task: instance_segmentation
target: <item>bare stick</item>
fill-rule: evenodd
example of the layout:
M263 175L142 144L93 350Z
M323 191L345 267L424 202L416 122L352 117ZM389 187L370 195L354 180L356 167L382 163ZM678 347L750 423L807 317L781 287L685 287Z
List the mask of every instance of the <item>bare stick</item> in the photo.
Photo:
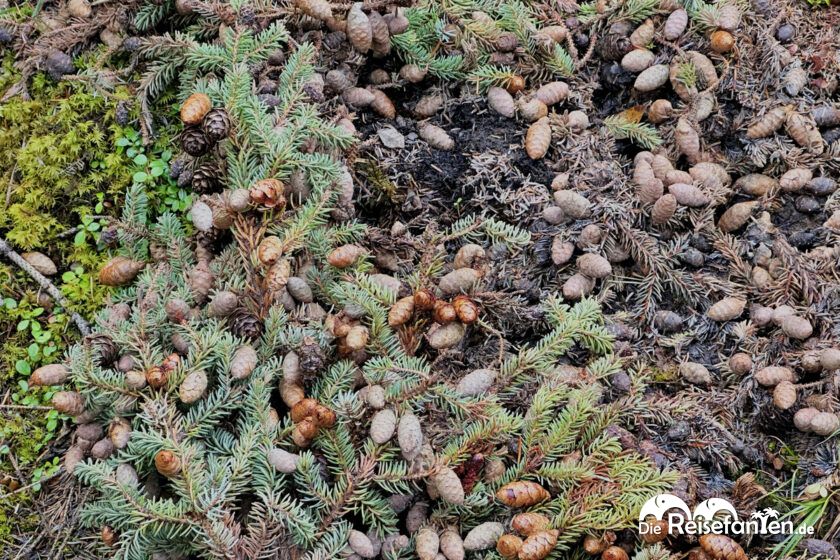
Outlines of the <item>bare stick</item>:
M69 311L70 309L69 303L53 283L34 268L24 259L7 243L5 239L0 239L0 255L5 256L9 260L20 268L25 272L60 305ZM71 311L71 318L74 322L82 335L86 336L90 334L90 329L88 323L77 313Z

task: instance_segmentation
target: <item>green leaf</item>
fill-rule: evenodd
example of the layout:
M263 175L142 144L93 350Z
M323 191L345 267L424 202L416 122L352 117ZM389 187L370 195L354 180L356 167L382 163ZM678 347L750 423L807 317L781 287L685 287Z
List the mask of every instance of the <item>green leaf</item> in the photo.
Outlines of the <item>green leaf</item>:
M17 360L15 364L15 369L19 374L26 375L30 375L32 370L30 365L27 361L23 360Z
M25 320L20 321L17 326L17 331L20 332L27 329L30 323L31 322L27 319L23 319Z
M82 229L78 231L74 237L74 245L77 246L81 246L85 244L86 236L86 230Z
M147 156L141 153L136 156L135 156L133 160L135 164L139 166L143 166L147 164L148 160Z

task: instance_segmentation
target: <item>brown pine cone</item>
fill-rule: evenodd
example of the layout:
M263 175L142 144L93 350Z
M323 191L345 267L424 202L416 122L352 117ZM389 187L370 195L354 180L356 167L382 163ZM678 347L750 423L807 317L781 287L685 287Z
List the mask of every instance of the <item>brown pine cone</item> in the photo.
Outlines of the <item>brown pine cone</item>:
M216 108L209 111L204 118L203 125L203 130L205 135L209 141L215 143L227 137L230 131L231 121L225 109L221 108Z
M214 162L204 162L194 172L192 178L192 190L197 193L201 194L218 192L222 190L223 186L224 173L219 165Z
M259 338L263 331L263 326L262 321L258 317L245 307L239 307L234 312L229 319L230 326L233 333L240 337L252 340Z
M100 366L105 367L109 366L115 363L119 356L119 349L115 342L106 334L92 334L85 338L85 344L89 346L96 355Z
M280 207L284 206L286 202L284 191L285 189L283 183L276 179L271 178L259 180L249 189L249 195L252 202L257 205L269 208Z
M310 339L305 339L298 352L299 356L299 365L301 370L306 373L315 373L323 369L325 362L325 356L323 351L317 343Z
M182 132L180 140L182 148L186 153L192 156L197 157L206 153L211 146L203 131L197 127L191 127L186 129Z

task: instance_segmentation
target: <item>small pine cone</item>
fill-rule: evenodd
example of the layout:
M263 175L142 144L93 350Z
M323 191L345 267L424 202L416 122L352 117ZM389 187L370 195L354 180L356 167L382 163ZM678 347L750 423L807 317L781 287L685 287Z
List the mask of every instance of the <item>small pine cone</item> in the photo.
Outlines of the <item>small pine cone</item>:
M311 340L304 340L304 344L300 348L298 352L300 369L305 373L313 374L323 369L326 359L323 351L318 344Z
M168 382L169 373L159 366L153 366L145 371L144 375L146 381L150 387L155 388L163 387Z
M216 293L208 305L207 310L208 315L212 317L226 317L230 315L237 309L238 297L235 293L228 291L221 291Z
M523 540L518 536L511 534L505 534L500 537L496 544L496 550L503 558L512 560L516 558L523 545Z
M239 307L234 311L229 320L230 327L233 333L242 338L251 340L255 340L261 336L263 331L263 325L261 320L249 310L243 307Z
M132 434L132 429L130 423L126 420L122 418L116 418L110 425L108 429L108 437L115 448L122 449L126 447Z
M181 170L176 176L176 183L179 188L185 188L191 185L193 175L193 171L191 167L185 165Z
M193 295L200 304L207 296L212 288L214 281L214 277L207 266L206 262L199 262L188 274L188 284L190 287Z
M205 154L211 146L203 131L199 128L195 127L191 127L184 130L181 135L180 140L182 149L188 154L195 157L198 157Z
M524 542L518 557L523 560L540 560L548 556L555 546L559 535L559 530L553 529L532 534Z
M126 101L119 101L115 109L115 121L121 126L125 126L129 124L130 118L130 107Z
M185 100L180 109L180 116L183 123L188 126L200 124L204 117L212 109L212 101L205 93L194 93Z
M100 242L107 247L113 248L117 246L118 238L118 228L114 226L110 226L105 228L102 232L100 236Z
M497 499L507 505L513 507L528 507L550 498L548 491L537 483L529 481L514 481L500 488L496 494Z
M119 538L116 532L110 526L106 525L101 528L101 538L104 544L109 547L114 547L117 543Z
M749 558L739 544L729 537L725 535L705 534L700 537L699 542L702 550L714 558L722 560L746 560Z
M465 493L461 481L455 472L450 467L443 467L439 472L432 476L432 481L437 489L441 499L449 503L456 505L464 505Z
M268 208L280 207L284 207L286 203L283 183L276 179L270 178L258 181L252 186L249 192L251 203Z
M224 237L226 230L224 230L214 227L209 231L198 231L195 235L195 239L198 246L201 247L211 254L216 252L215 247L216 249L219 243Z
M109 261L99 270L98 279L101 284L109 286L118 286L126 284L133 280L145 266L144 262L134 260L121 256L116 256Z
M150 255L155 262L162 262L168 260L167 248L162 246L157 243L152 242L149 246Z
M256 15L255 11L253 7L249 5L246 5L239 9L239 22L246 27L250 27L256 24Z
M50 364L36 369L29 379L29 384L33 386L42 386L61 385L67 380L70 375L70 371L64 365L58 364Z
M84 341L96 356L97 362L101 367L107 367L115 363L119 356L119 349L115 342L107 335L98 333L87 336Z
M85 452L79 445L72 445L67 450L63 459L65 471L71 474L73 473L77 465L84 460Z
M74 392L59 391L55 393L52 399L52 405L58 412L72 416L77 416L84 411L84 399L80 393Z
M156 470L162 475L168 478L176 476L181 470L181 461L172 451L166 450L160 450L155 456L154 462Z
M214 162L205 162L198 167L193 174L191 183L193 191L200 194L220 192L224 185L223 181L224 173L220 166Z
M470 324L478 321L479 309L476 303L466 296L460 295L454 298L452 304L459 320L465 324Z
M515 515L511 521L511 528L516 531L526 536L533 534L540 531L546 530L550 524L550 520L542 514L534 512L526 512Z
M173 298L165 303L164 310L169 320L176 323L181 323L186 320L190 313L190 307L185 300L178 298Z
M190 404L197 401L203 397L206 392L208 384L208 379L206 373L202 370L194 370L188 374L182 382L179 388L179 397L182 402Z
M231 122L230 118L225 109L221 108L216 108L209 111L205 117L202 124L204 133L209 142L214 143L220 141L229 135Z
M230 368L231 376L235 379L244 379L248 377L257 365L259 359L255 350L250 345L242 345L234 353L230 362Z
M603 59L612 61L619 60L633 48L629 38L616 33L608 33L596 43L596 50Z
M307 448L318 432L318 427L312 418L305 418L300 423L296 424L292 433L292 438L295 444L299 447L303 448Z
M346 244L338 247L329 253L327 260L329 264L337 268L346 268L352 265L360 257L365 253L364 248L353 244Z
M271 235L263 238L257 248L257 257L262 264L268 266L273 265L282 256L283 250L283 242L279 237Z

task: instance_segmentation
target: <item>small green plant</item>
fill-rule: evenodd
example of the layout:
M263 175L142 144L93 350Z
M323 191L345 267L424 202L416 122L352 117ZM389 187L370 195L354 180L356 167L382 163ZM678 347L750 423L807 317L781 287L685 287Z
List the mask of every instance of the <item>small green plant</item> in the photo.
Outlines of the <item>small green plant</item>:
M175 181L169 177L169 166L173 155L172 150L166 147L166 142L157 142L149 150L144 146L139 131L132 129L126 129L116 143L117 150L124 153L131 160L135 167L132 177L132 182L136 185L142 185L147 189L152 207L158 214L168 211L176 213L184 213L192 203L192 197L188 191L179 187Z
M694 64L690 62L682 62L678 64L677 75L677 80L687 88L690 89L696 87L698 81L697 70Z
M604 124L608 131L617 139L626 139L643 148L649 150L658 147L663 141L656 128L649 124L629 121L621 113L619 114L610 116L604 119Z
M776 558L787 558L791 556L799 544L806 535L803 531L809 527L817 531L824 519L823 518L834 498L839 493L819 483L808 485L799 497L793 497L792 493L796 487L796 476L791 481L776 489L769 497L780 509L784 507L788 510L780 517L779 521L792 520L796 526L794 532L771 549L772 556ZM783 492L787 493L788 488L790 492L790 497L780 494Z

